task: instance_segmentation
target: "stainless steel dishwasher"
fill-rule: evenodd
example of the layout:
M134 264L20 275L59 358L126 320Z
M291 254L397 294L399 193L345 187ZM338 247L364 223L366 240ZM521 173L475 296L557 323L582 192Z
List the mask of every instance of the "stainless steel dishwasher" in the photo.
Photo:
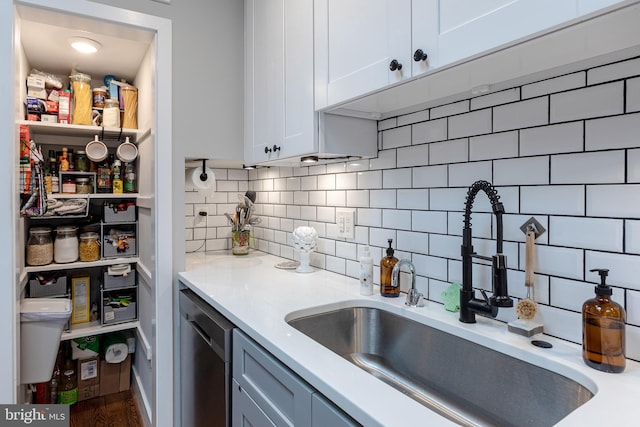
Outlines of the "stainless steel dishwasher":
M188 288L180 291L179 302L181 317L180 323L181 381L181 415L182 427L206 427L231 426L231 382L232 372L231 368L232 350L231 345L233 324Z

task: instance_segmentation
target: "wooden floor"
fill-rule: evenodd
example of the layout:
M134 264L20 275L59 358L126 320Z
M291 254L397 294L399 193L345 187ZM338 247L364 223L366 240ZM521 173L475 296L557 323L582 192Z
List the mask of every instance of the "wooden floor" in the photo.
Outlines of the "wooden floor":
M132 394L130 390L118 393L109 395L102 397L98 397L79 402L71 406L71 427L143 427L143 423L140 413L136 398Z

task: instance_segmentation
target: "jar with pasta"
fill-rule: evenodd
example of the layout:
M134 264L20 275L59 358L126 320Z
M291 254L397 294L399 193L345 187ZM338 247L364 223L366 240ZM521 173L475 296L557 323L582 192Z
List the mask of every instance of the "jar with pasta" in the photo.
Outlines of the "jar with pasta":
M93 103L91 85L91 78L89 75L82 73L76 73L70 76L70 79L72 83L73 101L72 118L72 124L87 125L92 125L92 105Z
M126 85L121 87L121 95L124 102L124 108L122 128L138 129L137 118L138 96L138 90L134 86Z
M99 234L94 232L88 232L80 234L79 253L79 257L80 261L88 262L91 261L96 261L100 259L100 251Z

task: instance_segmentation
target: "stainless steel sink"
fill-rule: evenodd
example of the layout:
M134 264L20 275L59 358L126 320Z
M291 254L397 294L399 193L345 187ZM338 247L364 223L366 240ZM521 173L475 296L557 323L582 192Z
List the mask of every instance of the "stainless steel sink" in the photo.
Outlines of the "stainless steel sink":
M352 363L424 405L463 426L551 426L593 397L593 393L577 382L562 375L417 322L378 308L350 307L291 319L287 322L293 327Z

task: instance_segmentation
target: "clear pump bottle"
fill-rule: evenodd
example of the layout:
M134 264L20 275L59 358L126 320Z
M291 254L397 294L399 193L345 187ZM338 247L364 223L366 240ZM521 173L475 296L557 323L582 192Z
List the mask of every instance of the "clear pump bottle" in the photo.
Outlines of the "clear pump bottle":
M596 297L588 300L583 304L582 312L583 330L583 360L588 366L601 371L613 373L620 373L624 371L626 359L625 352L625 326L626 314L624 308L617 303L611 300L612 290L606 283L608 269L593 269L592 272L598 272L602 281L595 289Z

